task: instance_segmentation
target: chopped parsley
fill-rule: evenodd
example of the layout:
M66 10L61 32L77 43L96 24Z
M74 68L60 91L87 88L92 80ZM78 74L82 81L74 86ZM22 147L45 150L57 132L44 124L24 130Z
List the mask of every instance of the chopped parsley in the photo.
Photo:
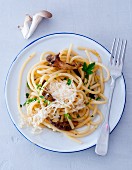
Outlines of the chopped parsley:
M86 73L85 78L88 78L88 75L93 74L93 70L95 65L95 62L92 63L88 65L87 66L86 62L84 62L82 70Z
M40 100L36 101L39 103L40 103Z
M96 100L100 100L102 98L98 97L97 96Z
M42 86L42 84L36 84L37 89L41 90Z
M29 93L26 93L26 98L28 98L29 97Z
M84 104L86 105L86 106L90 103L88 102Z
M22 105L25 106L27 104L31 104L29 103L33 102L37 100L37 98L31 98L33 99L29 99Z
M65 118L72 120L72 118L70 114L66 113L64 114Z
M44 99L44 96L38 96L42 99Z
M47 101L45 98L44 96L38 96L42 99L45 99L46 100L42 101L45 102L43 103L49 105L51 103L48 99Z
M70 85L71 83L71 79L68 79L67 81L67 85Z
M91 101L92 99L90 96L89 100Z
M28 82L27 81L27 86L29 90L30 88Z
M21 103L20 106L21 107L22 107Z
M44 100L44 103L48 105L51 103L49 100Z

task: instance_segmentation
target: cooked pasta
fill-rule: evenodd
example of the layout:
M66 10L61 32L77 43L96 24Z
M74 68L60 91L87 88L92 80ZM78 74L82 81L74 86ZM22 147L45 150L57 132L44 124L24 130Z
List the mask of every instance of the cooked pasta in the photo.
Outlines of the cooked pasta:
M23 105L23 107L20 103L21 87L21 81L23 74L24 69L26 65L36 54L31 55L26 61L22 67L20 74L18 86L18 100L17 100L19 112L24 123L36 129L42 129L46 127L50 128L54 131L57 131L63 133L71 139L75 140L77 142L81 141L75 138L81 138L90 134L93 133L102 122L103 120L103 115L99 109L98 110L98 105L101 105L107 103L107 99L104 95L104 83L109 80L110 76L109 71L102 63L100 55L95 50L87 48L82 47L78 47L78 50L83 50L85 57L80 55L73 50L72 43L69 48L61 51L57 54L53 52L49 51L42 54L38 63L31 67L27 75L27 79L28 93L26 93L27 99ZM97 59L96 63L92 58L93 54ZM106 76L104 78L104 71L106 72Z

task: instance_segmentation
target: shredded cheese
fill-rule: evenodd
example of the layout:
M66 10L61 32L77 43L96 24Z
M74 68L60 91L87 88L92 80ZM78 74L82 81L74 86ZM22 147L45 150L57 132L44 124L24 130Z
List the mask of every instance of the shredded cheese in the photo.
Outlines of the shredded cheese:
M47 88L47 92L51 94L55 100L56 101L51 102L48 106L43 106L43 108L39 109L36 110L36 114L35 114L31 117L33 118L28 120L32 125L32 126L36 128L41 123L49 116L52 116L55 120L55 118L57 119L61 116L56 112L58 108L63 108L65 109L66 107L70 109L71 107L73 111L77 111L77 112L81 109L85 107L83 100L84 99L78 99L76 103L75 101L78 96L77 95L77 91L74 87L74 85L72 81L70 85L68 85L66 80L56 81L56 80L54 81L50 83L49 84ZM74 104L72 103L75 102ZM65 115L65 112L64 113Z
M65 80L61 81L54 81L49 84L48 89L49 87L49 92L52 94L53 98L57 100L58 101L68 102L66 101L70 102L69 101L73 102L74 101L76 96L76 92L73 86L73 82L69 85L67 85L67 81Z

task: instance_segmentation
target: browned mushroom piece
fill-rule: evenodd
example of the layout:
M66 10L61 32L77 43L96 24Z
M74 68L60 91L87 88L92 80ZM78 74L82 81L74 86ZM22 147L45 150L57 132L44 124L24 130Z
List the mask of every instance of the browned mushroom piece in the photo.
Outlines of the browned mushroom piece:
M77 76L81 77L80 73L79 73L78 69L75 69L74 71Z
M76 69L81 66L80 64L76 65L77 64L72 64L66 63L60 60L59 53L58 54L53 56L54 55L48 55L46 58L46 59L49 63L50 64L54 67L57 67L64 70L72 70Z
M72 130L70 125L68 121L60 122L54 122L51 120L50 119L50 123L56 127L57 128L61 130L68 131ZM78 124L78 122L77 121L73 121L74 126L77 126Z
M47 81L45 80L43 80L42 85L45 85L43 84Z
M44 90L42 94L46 100L51 101L51 102L55 100L51 94L45 91Z

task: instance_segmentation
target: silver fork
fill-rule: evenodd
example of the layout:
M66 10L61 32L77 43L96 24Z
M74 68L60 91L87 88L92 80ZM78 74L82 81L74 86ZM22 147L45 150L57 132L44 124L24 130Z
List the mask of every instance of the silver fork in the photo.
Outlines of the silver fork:
M108 149L109 135L110 131L109 120L110 111L111 107L111 103L116 80L118 78L122 75L122 72L124 60L126 48L127 42L126 40L122 40L118 39L119 40L114 39L114 40L111 51L111 56L109 65L109 69L111 74L111 78L110 89L108 102L107 107L105 119L103 125L102 124L100 135L97 141L96 148L95 146L95 151L98 155L102 155L103 156L107 154Z

